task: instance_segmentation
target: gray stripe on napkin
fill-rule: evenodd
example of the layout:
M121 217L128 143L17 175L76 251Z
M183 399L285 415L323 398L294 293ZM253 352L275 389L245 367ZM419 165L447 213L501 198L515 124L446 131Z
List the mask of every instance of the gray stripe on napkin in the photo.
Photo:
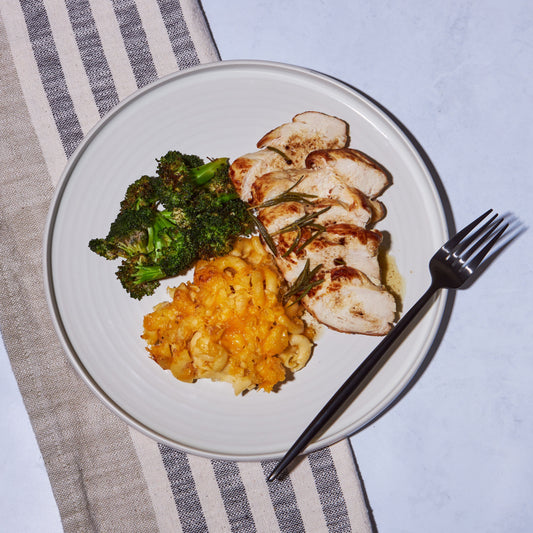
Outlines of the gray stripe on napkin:
M237 463L233 462L217 460L213 460L212 464L215 475L228 517L228 519L233 533L256 533L256 528L244 486Z
M186 454L180 451L160 443L159 448L169 481L182 527L184 533L202 533L208 530L206 522L196 488L195 482L192 473Z
M273 482L268 482L268 489L281 532L286 533L292 533L305 531L303 522L291 481L290 476L287 475ZM278 461L263 461L262 466L265 476L269 475L276 465Z
M88 0L65 0L66 6L76 41L85 70L87 74L91 90L101 118L119 102L117 92L95 23Z
M153 533L157 525L146 483L126 425L107 409L76 374L65 356L54 330L44 295L42 265L42 234L48 210L54 191L26 105L15 67L12 61L3 23L0 17L0 61L2 74L0 78L0 121L2 128L0 140L0 285L2 289L0 303L0 325L13 370L43 456L65 532L129 531Z
M315 481L317 489L328 528L328 532L333 533L347 533L351 532L351 527L345 500L340 485L336 469L329 448L324 448L310 454L308 458Z
M182 70L199 64L199 59L181 10L181 6L173 0L158 0L159 7L171 42L173 51L180 69Z
M125 46L138 88L140 88L156 80L157 74L154 62L149 47L146 35L136 4L134 0L113 0L113 6Z
M52 112L66 155L70 156L83 138L82 130L75 112L72 100L68 91L62 68L53 38L50 25L46 11L41 0L21 0L20 4L24 15L34 55L42 81L44 90L51 107Z

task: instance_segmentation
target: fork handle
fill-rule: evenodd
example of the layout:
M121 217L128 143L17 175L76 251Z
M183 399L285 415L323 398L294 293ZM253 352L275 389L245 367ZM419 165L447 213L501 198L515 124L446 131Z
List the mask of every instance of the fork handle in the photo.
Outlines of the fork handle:
M313 438L326 424L350 397L355 398L352 394L357 390L357 394L361 393L363 383L387 353L389 349L423 308L440 287L432 283L429 288L399 321L341 386L311 422L277 465L268 477L268 482L276 479L303 450Z

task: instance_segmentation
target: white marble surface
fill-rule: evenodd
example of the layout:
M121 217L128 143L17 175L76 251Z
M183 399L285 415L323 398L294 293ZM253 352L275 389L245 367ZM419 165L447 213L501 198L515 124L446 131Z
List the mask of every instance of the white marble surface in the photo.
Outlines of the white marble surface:
M396 2L363 2L359 0L294 0L288 1L204 0L203 5L223 59L265 59L306 66L341 79L379 100L407 126L428 153L446 189L458 228L487 207L515 212L528 226L532 226L533 70L533 5L528 0L427 2L423 0ZM446 333L426 371L406 396L370 427L351 438L379 533L448 532L516 533L533 531L533 453L533 386L533 356L531 346L533 232L529 229L500 256L471 288L457 294ZM44 468L3 347L0 351L0 523L10 532L58 533L61 527Z

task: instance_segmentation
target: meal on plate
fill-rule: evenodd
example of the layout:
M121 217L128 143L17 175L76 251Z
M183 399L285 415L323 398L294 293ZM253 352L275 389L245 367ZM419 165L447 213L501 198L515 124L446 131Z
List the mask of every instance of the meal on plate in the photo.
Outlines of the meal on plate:
M285 381L287 375L300 369L307 363L313 348L313 331L302 320L303 308L294 297L286 297L285 284L270 255L265 249L257 236L238 239L230 254L210 260L201 260L195 265L193 282L182 283L171 291L172 300L158 304L153 312L144 317L144 338L153 359L164 369L169 369L175 377L188 383L201 378L230 382L236 394L255 388L270 392L276 384Z
M105 238L91 239L89 249L107 259L121 259L116 275L131 297L139 299L154 292L161 280L181 275L194 268L193 280L170 289L171 301L160 303L144 320L144 338L153 359L180 380L190 382L202 378L231 382L236 394L255 388L269 391L307 363L313 349L314 329L306 325L312 320L341 332L383 336L390 330L396 314L396 299L383 282L385 276L379 258L382 235L373 225L385 216L385 206L376 198L392 183L388 171L365 153L349 147L349 125L343 120L320 112L307 111L267 133L256 143L257 150L240 156L231 163L224 157L206 162L197 156L171 151L159 159L155 176L143 176L128 187L118 214Z

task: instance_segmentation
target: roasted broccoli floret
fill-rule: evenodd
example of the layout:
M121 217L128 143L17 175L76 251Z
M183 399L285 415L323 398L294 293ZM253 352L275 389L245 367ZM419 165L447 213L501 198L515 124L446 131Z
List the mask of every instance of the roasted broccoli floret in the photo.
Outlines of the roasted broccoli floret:
M152 294L159 285L160 280L167 278L185 274L190 268L193 262L198 259L197 251L192 234L187 231L181 232L177 229L171 234L164 231L159 234L160 239L155 239L161 246L149 254L137 256L124 260L117 270L117 277L122 285L131 296L137 299Z
M183 274L192 267L195 261L229 253L238 235L250 234L254 227L247 204L239 198L229 177L229 163L227 158L215 159L206 164L197 156L171 151L158 160L157 175L153 177L143 176L128 187L118 215L105 239L93 239L88 244L92 251L108 259L123 258L122 262L117 271L117 277L131 296L139 299L154 292L162 279Z
M154 213L152 209L145 207L137 209L131 209L124 211L120 211L113 223L111 224L109 232L105 239L100 238L92 239L89 243L89 248L94 252L108 259L115 259L119 257L130 257L147 252L148 237L146 229L152 225L154 217Z
M202 185L213 178L218 170L221 168L227 172L228 158L219 158L206 163L199 157L194 155L183 154L177 151L170 151L158 160L157 175L163 179L174 183L177 177L181 181L185 179L189 179L197 185Z
M232 186L228 176L229 164L227 158L219 158L204 164L202 160L196 156L185 155L175 151L170 151L158 161L156 185L158 189L157 193L161 205L170 210L178 208L191 207L193 203L199 205L200 198L205 195L211 196L213 186L219 187L218 182L224 182L226 188L228 183Z
M190 170L190 175L197 185L204 185L210 183L209 187L216 182L224 181L226 184L230 183L227 179L229 167L229 162L228 158L217 158L199 167L194 168Z
M155 208L159 202L158 197L158 188L153 178L145 175L137 180L128 187L124 198L121 203L121 213L130 210L137 210L144 207Z
M231 251L235 238L240 235L248 235L253 231L254 226L246 205L239 199L233 199L220 203L215 200L216 209L203 213L197 220L196 232L198 243L199 257L206 258L227 254Z
M154 260L156 261L161 257L162 251L165 248L173 245L173 242L180 233L175 221L172 218L172 213L167 211L156 211L153 218L153 222L147 229L148 238L146 246L148 253L152 255Z
M185 274L190 269L192 265L198 258L197 244L196 244L193 233L189 231L183 231L174 235L174 239L171 246L164 248L158 262L165 277L172 277Z
M152 256L142 255L122 261L117 271L117 277L131 297L139 300L144 296L152 294L159 285L160 280L185 274L197 258L196 251L185 234L180 234L172 244L162 249L156 261Z
M124 260L118 270L117 275L123 286L134 298L139 298L145 295L152 294L159 284L159 280L183 274L188 270L197 258L197 248L190 228L181 227L174 218L173 212L155 210L151 225L146 228L146 236L144 249L138 254L133 254Z
M204 162L200 157L193 155L183 154L177 151L169 151L157 161L157 175L163 179L173 181L177 177L181 177L187 174L191 169L203 166Z
M159 285L161 280L164 277L159 266L151 264L148 258L141 254L140 256L122 261L117 270L116 275L125 290L129 293L132 298L139 299L145 296L152 294Z

